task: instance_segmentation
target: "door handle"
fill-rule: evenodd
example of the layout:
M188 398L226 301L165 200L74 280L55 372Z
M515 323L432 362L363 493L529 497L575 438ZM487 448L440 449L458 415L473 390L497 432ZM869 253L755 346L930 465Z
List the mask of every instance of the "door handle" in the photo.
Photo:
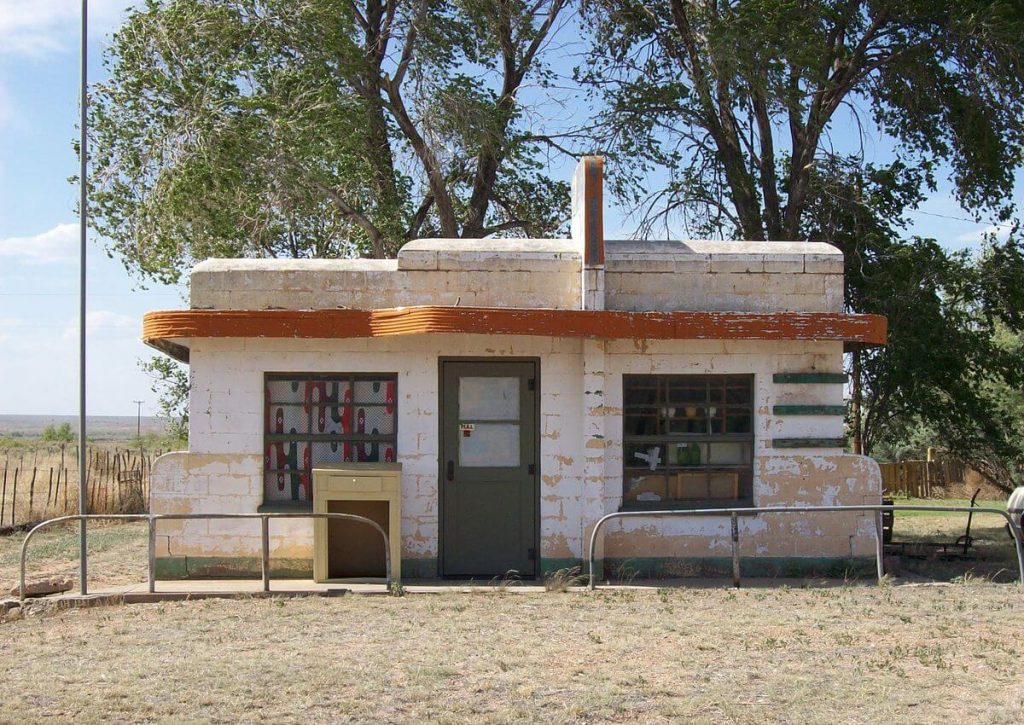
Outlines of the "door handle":
M450 482L454 481L454 460L448 460L446 467L446 479Z

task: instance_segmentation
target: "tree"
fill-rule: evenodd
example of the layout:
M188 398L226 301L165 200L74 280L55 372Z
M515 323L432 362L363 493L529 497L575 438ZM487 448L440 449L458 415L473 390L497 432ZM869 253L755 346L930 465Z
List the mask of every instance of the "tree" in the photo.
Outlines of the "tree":
M449 0L149 0L116 32L106 58L110 78L92 88L92 222L133 273L166 282L177 281L194 260L212 256L393 256L404 242L420 236L481 237L497 232L543 236L565 227L569 190L544 176L537 143L530 135L523 85L549 83L542 52L561 21L566 0Z
M854 389L864 394L864 411L857 434L868 454L877 440L912 418L942 432L962 450L1012 451L1004 444L1015 431L1006 418L992 415L987 391L993 384L1019 389L1024 371L1020 359L1000 347L994 334L1000 325L1015 335L1022 329L1024 258L1016 238L991 244L980 258L948 253L933 240L905 238L907 215L935 185L936 170L947 168L959 202L980 218L1011 219L1014 172L1021 167L1024 101L1024 13L1013 3L970 1L951 4L929 0L878 2L863 0L669 0L654 3L629 0L595 0L587 9L597 29L593 53L578 75L609 103L594 143L614 154L644 161L629 172L620 163L613 188L635 208L644 229L678 216L694 234L755 240L814 239L836 244L846 256L846 307L853 311L885 314L889 319L889 347L856 355ZM889 139L896 150L887 163L869 164L863 149L868 132ZM663 169L668 181L651 193L645 183L653 169Z
M44 429L41 437L43 441L51 443L69 443L76 439L69 422L62 422L59 426L47 425Z
M182 440L187 440L189 415L188 406L190 387L190 380L188 370L171 358L161 355L157 355L139 364L142 370L148 374L153 382L151 389L158 397L158 405L161 417L165 419L168 434Z

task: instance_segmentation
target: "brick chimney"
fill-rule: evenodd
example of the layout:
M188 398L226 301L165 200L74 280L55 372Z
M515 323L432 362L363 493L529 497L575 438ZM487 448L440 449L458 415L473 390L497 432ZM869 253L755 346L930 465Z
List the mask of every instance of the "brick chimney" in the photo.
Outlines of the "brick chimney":
M582 260L581 308L587 310L599 310L605 307L604 280L604 267L605 261L603 223L603 172L604 158L600 156L584 156L576 166L572 180L572 212L571 235L579 246Z

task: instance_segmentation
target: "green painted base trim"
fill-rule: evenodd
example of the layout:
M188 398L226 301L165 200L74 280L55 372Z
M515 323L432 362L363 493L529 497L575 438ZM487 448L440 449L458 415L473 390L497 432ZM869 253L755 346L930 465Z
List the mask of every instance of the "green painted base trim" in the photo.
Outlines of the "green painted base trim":
M576 568L582 572L586 564L581 559L571 558L542 558L540 564L540 572L542 577L562 570L570 570Z
M772 448L779 449L808 448L845 448L847 443L845 438L776 438L771 441Z
M830 373L807 372L803 373L777 373L773 374L773 382L779 384L843 384L847 382L848 378L845 373Z
M401 562L401 572L403 581L418 579L435 579L439 577L438 566L438 562L436 558L403 558Z
M834 416L844 416L846 412L846 405L775 405L773 408L773 415Z
M179 557L158 557L155 562L156 579L163 580L204 579L261 579L261 559L254 557L201 557L183 556ZM290 559L270 558L271 579L311 579L313 575L313 559ZM434 579L438 577L437 558L402 559L402 580L417 579Z
M825 577L846 578L874 576L876 572L876 559L869 557L749 557L740 559L741 577L797 578L808 577ZM699 577L715 578L722 577L732 578L732 559L728 557L710 557L618 558L606 557L604 561L604 575L606 580L622 582L633 579L692 578Z
M256 557L215 557L183 556L181 557L158 557L155 561L155 575L158 580L192 579L210 579L253 578L258 579L262 577L261 560ZM292 559L270 558L270 578L313 578L313 559Z

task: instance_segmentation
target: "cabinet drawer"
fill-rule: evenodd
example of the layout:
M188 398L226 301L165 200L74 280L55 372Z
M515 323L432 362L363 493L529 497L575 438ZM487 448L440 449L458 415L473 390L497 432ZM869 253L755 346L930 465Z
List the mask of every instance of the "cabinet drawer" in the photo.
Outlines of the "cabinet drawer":
M331 476L327 481L326 489L325 493L338 494L342 494L347 492L358 493L374 493L382 491L382 478L375 476Z

